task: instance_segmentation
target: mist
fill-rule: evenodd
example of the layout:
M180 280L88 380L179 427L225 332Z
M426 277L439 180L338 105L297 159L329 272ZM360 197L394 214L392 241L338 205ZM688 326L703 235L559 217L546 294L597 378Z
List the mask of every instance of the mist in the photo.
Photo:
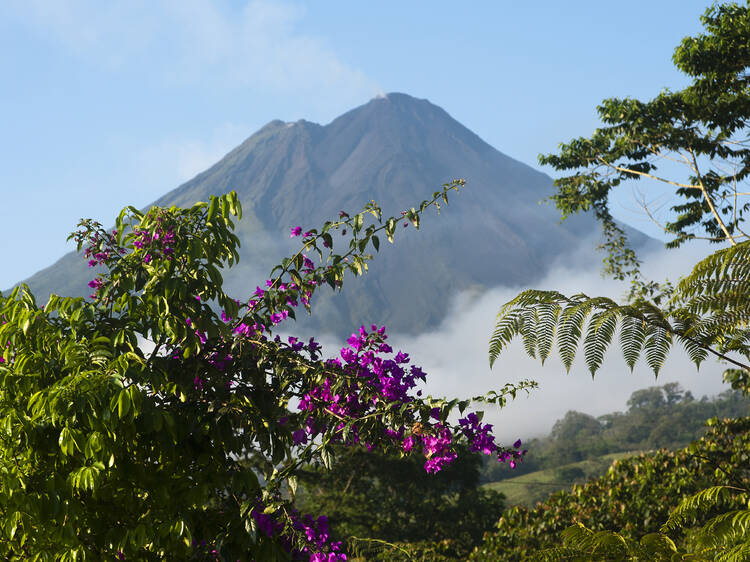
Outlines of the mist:
M610 346L602 366L593 380L580 350L569 373L565 370L555 348L544 365L526 354L520 340L515 340L498 358L493 368L489 368L488 351L489 341L500 306L528 287L497 287L482 293L462 293L455 296L446 317L437 329L417 335L391 334L388 341L395 349L409 353L413 364L421 366L428 375L424 392L433 396L468 398L526 379L535 380L540 386L529 393L522 392L502 410L494 406L484 406L485 421L493 424L496 435L503 443L547 434L556 420L562 418L568 410L574 410L597 416L626 409L626 402L634 390L677 381L697 398L715 395L729 388L720 378L726 366L713 359L707 359L697 371L680 345L673 346L657 379L641 359L631 374L622 356L616 337ZM568 295L583 292L590 296L605 296L622 301L628 290L629 284L601 277L601 262L593 259L589 250L582 250L578 255L566 258L568 265L558 264L532 288L556 290ZM643 255L642 271L648 279L676 281L691 270L696 261L717 248L706 245L694 244L686 248L668 251L660 248ZM344 342L330 335L319 338L324 347L325 356L334 356Z
M539 386L528 393L523 391L503 409L484 405L484 421L493 424L496 436L505 443L547 434L555 422L571 409L595 416L626 410L626 401L635 390L676 381L696 397L713 396L729 388L721 379L725 365L710 357L697 370L680 345L673 346L657 379L641 359L632 373L626 365L615 337L595 378L591 377L580 350L569 373L565 370L555 348L544 365L527 355L520 339L516 339L497 359L493 368L489 367L488 353L489 341L500 307L527 287L498 287L482 292L462 292L453 298L447 315L437 328L417 335L389 333L389 342L395 351L402 350L410 355L411 364L421 366L427 375L427 383L421 387L425 395L467 398L502 388L505 384L534 379ZM601 277L601 254L594 257L590 249L596 244L592 238L591 244L585 244L579 253L565 256L566 264L558 263L532 288L555 290L567 295L583 292L590 296L606 296L622 302L628 290L628 283ZM676 281L691 270L694 263L717 248L696 243L686 248L675 250L653 249L643 255L642 271L647 279ZM315 337L323 345L323 357L334 357L345 343L341 338L330 334L322 334ZM283 338L295 334L294 323L285 323L279 333ZM149 342L143 342L144 349L150 348Z
M657 380L641 359L631 374L623 359L616 337L610 346L601 369L592 380L580 349L570 372L566 373L556 349L543 365L526 354L518 338L498 357L493 368L489 369L488 346L499 308L525 288L497 287L480 295L460 294L454 300L449 314L438 329L415 337L395 334L391 338L391 345L409 352L414 364L421 365L428 374L427 391L433 395L468 397L526 379L536 380L540 386L528 394L521 392L516 400L501 410L495 407L485 411L485 420L493 424L497 436L504 441L528 438L548 433L555 421L572 409L595 416L626 409L626 401L634 390L677 381L697 398L706 395L712 396L729 388L720 378L726 366L709 358L698 371L679 344L671 350ZM599 264L589 262L588 267L583 267L581 258L570 268L559 264L533 288L557 290L567 295L583 292L590 296L605 296L621 300L627 292L628 284L601 277ZM690 271L695 262L716 247L694 246L679 250L656 250L645 255L642 269L648 279L675 281Z

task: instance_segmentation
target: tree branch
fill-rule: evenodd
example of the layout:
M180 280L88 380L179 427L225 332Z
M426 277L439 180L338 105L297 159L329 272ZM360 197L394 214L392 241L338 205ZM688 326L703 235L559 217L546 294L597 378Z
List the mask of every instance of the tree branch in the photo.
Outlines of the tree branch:
M695 154L693 149L689 147L688 151L691 155L694 167L693 168L696 172L696 177L699 183L699 187L715 219L724 233L727 239L735 247L737 243L731 235L723 221L716 210L712 200L701 178L701 174L698 170L698 166Z
M625 173L629 173L646 177L672 185L677 187L701 190L701 185L684 184L665 179L648 173L630 169L612 164L600 157L596 158L605 165L615 170Z

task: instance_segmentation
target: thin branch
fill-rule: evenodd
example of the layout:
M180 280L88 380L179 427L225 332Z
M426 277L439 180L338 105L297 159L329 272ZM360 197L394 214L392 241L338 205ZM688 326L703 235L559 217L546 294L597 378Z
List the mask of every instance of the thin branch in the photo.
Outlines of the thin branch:
M696 172L696 177L699 183L699 187L715 219L724 233L726 237L734 247L737 243L729 232L726 226L716 210L712 200L701 178L701 174L697 171L698 166L695 154L692 149L688 149L688 151L691 155Z
M638 171L623 167L611 164L599 156L598 159L605 165L613 169L624 173L628 173L636 175L640 175L646 177L672 185L683 188L701 190L701 185L684 184L665 179L645 172Z

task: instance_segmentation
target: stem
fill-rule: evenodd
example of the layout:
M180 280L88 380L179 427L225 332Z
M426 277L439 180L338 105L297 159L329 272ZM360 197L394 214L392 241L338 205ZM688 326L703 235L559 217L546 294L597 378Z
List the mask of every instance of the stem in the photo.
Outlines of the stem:
M688 149L691 156L696 173L696 177L699 183L699 187L716 221L731 244L731 245L736 246L736 242L729 232L726 226L720 217L706 188L702 181L700 172L698 170L698 166L694 151L692 149Z
M643 176L678 187L690 189L702 189L701 185L683 184L669 180L644 172L638 171L623 167L611 164L602 158L597 156L597 159L605 165L620 172Z

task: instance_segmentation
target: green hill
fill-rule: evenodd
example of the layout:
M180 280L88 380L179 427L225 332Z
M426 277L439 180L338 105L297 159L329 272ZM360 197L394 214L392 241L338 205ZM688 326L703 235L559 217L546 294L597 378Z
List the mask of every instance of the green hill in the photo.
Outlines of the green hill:
M487 533L482 544L474 550L471 559L485 561L498 560L507 561L534 560L539 550L560 546L562 531L578 521L592 530L615 530L634 540L658 530L681 498L712 486L726 485L750 488L750 417L714 422L705 436L689 446L677 451L661 450L616 461L605 475L583 485L575 485L571 490L558 492L534 507L516 506L504 511L494 530ZM673 539L679 544L684 537L675 535Z
M484 484L482 488L502 493L506 497L506 501L509 506L518 505L532 506L560 490L569 489L576 484L581 484L589 480L602 475L612 466L613 461L639 454L639 452L620 452L607 454L554 468L540 470L495 482Z

